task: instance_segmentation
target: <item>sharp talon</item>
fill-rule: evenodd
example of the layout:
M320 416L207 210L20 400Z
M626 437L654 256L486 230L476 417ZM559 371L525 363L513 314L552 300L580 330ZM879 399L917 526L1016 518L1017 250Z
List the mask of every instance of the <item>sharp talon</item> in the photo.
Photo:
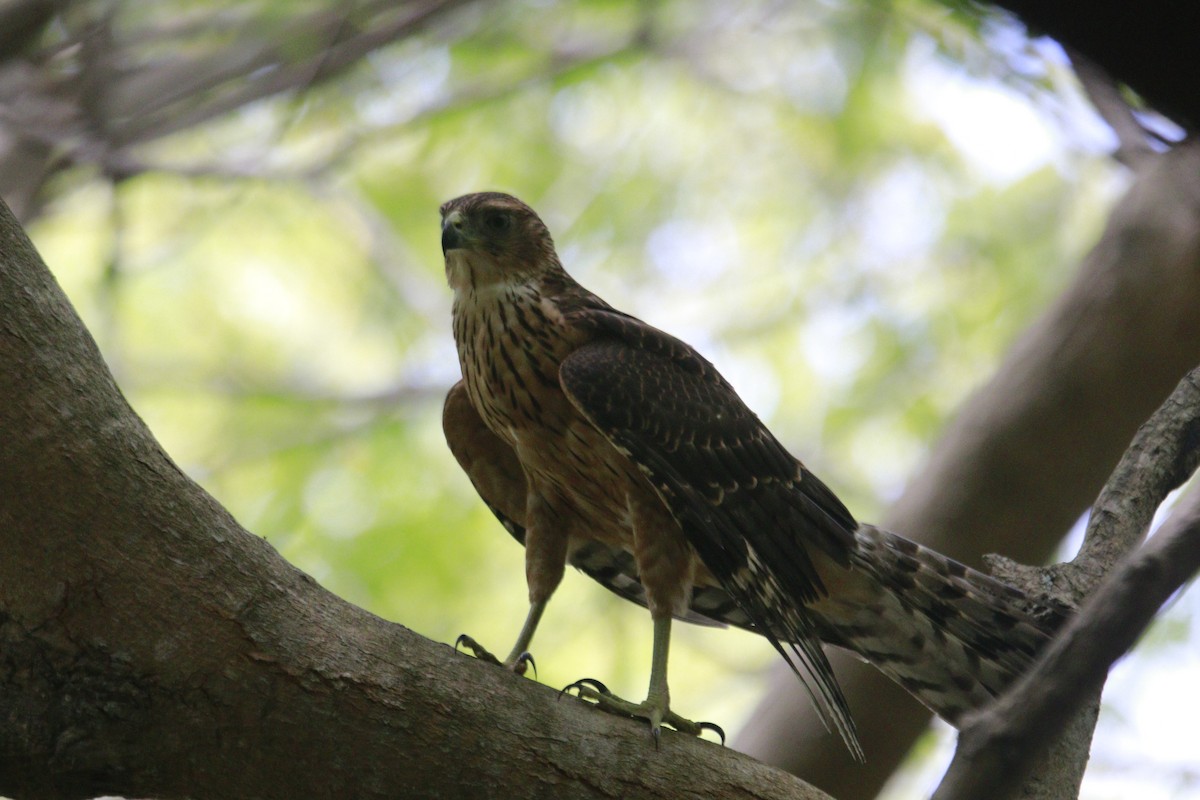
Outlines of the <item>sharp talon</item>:
M454 648L457 653L459 650L460 646L464 646L470 649L474 642L467 634L460 634L455 641Z
M566 686L561 689L558 695L559 700L564 694L568 694L573 689L579 690L581 681L576 681Z
M709 730L717 734L720 738L721 747L726 745L726 737L725 733L721 727L713 723L707 722L699 722L698 725L701 731Z
M565 686L559 693L558 697L568 694L573 689L579 692L578 697L587 703L589 698L585 698L582 691L585 688L599 696L606 697L611 697L612 695L607 686L598 680L589 678L583 678Z
M656 726L651 729L652 738L653 738L656 751L659 751L660 747L661 731L661 727Z
M537 668L533 656L527 650L518 657L513 670L519 675L524 675L526 663L533 668L535 680L537 677Z
M611 694L606 685L598 680L589 678L582 678L566 687L578 690L582 688L588 688L597 693L606 696Z

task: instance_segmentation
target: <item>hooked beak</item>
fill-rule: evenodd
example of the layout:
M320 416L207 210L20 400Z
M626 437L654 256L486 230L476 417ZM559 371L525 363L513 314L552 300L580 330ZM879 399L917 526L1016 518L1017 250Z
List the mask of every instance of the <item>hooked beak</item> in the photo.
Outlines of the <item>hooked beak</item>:
M444 255L454 249L460 249L466 247L466 238L462 230L463 226L462 212L456 210L451 212L443 219L441 243Z

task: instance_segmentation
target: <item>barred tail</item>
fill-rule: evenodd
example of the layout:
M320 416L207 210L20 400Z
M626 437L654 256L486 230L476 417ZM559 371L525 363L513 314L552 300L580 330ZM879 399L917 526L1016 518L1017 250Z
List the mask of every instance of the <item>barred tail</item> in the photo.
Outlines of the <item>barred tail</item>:
M826 577L828 596L802 605L822 640L857 653L947 721L955 724L964 713L987 703L1027 669L1035 656L1069 615L1063 608L1040 607L1014 588L911 541L869 525L858 527L848 569L832 567ZM646 600L630 554L596 542L574 552L570 562L621 596L645 606ZM696 586L685 621L703 624L728 624L763 633L722 586ZM789 641L789 630L771 630L779 641Z
M926 706L953 724L967 711L985 704L1028 668L1032 660L1066 618L1064 610L1045 608L1032 612L1033 604L1019 590L894 534L864 524L856 533L857 547L852 559L853 569L871 577L870 599L853 601L834 599L819 611L828 640L856 652L909 691Z

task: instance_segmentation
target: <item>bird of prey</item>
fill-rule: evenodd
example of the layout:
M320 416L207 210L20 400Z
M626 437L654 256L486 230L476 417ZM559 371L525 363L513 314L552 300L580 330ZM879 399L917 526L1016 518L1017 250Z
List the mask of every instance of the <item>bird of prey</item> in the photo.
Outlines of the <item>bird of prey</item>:
M514 646L502 663L466 635L459 638L475 655L523 673L536 627L568 563L651 612L653 649L648 696L639 704L616 698L598 681L585 679L567 688L607 709L648 720L657 742L661 724L696 735L712 725L686 720L671 710L666 667L672 620L740 626L767 638L802 679L827 725L836 728L856 758L863 758L849 710L822 648L822 641L849 649L869 661L951 723L1000 692L1030 661L1061 621L1061 612L1030 614L1021 592L899 536L858 522L829 488L784 448L709 361L684 342L616 309L574 281L563 269L546 226L529 206L507 194L483 191L442 204L442 241L447 279L453 291L453 331L463 377L446 397L443 424L449 447L487 506L524 547L530 609Z

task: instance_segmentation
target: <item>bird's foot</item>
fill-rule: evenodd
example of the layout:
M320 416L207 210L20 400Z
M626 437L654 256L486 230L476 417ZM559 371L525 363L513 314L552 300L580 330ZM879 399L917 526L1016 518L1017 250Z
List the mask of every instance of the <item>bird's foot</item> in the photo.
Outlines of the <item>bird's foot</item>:
M456 651L460 647L471 652L476 659L507 668L519 675L524 675L528 668L532 667L536 678L537 671L533 656L527 651L516 652L503 662L467 634L462 634L456 639L455 646Z
M705 730L713 731L720 739L721 745L725 744L725 734L722 728L711 722L694 722L684 718L669 709L667 698L651 696L641 703L634 703L616 696L599 680L584 678L566 686L560 693L560 697L574 690L575 696L606 711L624 716L648 720L656 748L661 734L661 726L665 724L678 731L699 737Z

